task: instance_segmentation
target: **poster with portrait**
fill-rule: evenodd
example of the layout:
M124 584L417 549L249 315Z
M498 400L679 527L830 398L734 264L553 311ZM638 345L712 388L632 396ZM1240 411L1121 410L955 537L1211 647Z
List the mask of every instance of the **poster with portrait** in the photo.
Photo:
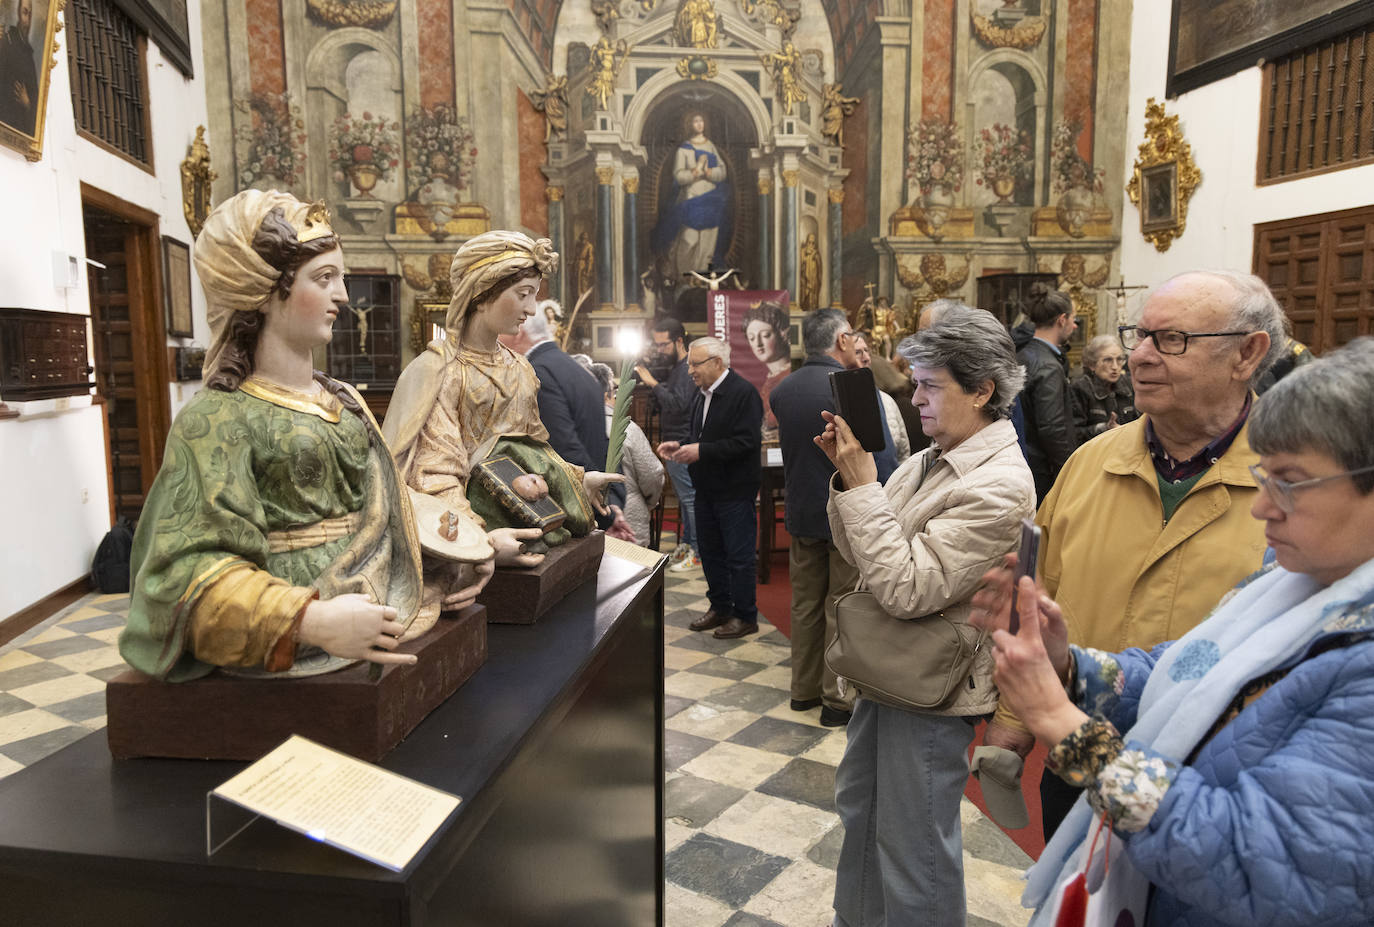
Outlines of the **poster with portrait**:
M710 333L726 342L731 348L731 368L757 388L764 400L764 441L777 440L777 426L766 401L771 391L791 370L792 354L792 328L788 311L790 296L787 290L761 291L722 290L709 292L707 304L707 320Z
M47 98L51 82L49 65L53 58L59 0L0 0L0 143L21 152L30 162L41 159Z

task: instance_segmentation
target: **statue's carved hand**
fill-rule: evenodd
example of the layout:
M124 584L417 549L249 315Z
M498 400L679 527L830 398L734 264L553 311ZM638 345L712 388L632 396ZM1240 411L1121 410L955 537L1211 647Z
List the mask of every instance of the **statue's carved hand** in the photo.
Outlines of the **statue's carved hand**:
M357 592L309 603L301 620L298 638L301 643L317 646L334 656L350 659L361 659L381 664L413 664L418 661L416 655L391 653L406 628L396 620L398 613L395 608L378 604L369 596Z
M484 589L494 573L495 561L494 557L473 565L474 575L474 582L468 586L449 593L443 597L443 610L448 611L456 611L473 604Z
M539 528L499 528L488 532L488 537L495 550L495 566L506 566L531 567L543 562L544 554L525 553L523 542L537 540L543 535Z
M612 474L596 471L586 471L583 476L584 488L591 500L594 507L598 513L603 515L611 513L605 502L605 493L611 483L624 483L625 477L620 474Z

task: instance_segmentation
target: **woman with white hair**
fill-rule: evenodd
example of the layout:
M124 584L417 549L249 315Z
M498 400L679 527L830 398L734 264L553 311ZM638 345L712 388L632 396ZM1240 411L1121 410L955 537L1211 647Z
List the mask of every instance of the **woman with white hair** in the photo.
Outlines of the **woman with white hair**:
M836 467L828 508L833 541L841 556L856 567L876 611L867 627L896 647L894 636L926 619L951 622L962 643L958 653L940 650L941 661L926 674L940 694L918 702L894 697L928 653L911 652L897 673L886 663L862 683L849 679L857 693L845 753L836 774L836 808L844 827L834 895L835 927L880 923L964 927L965 914L960 801L968 774L967 755L977 721L997 707L990 655L967 621L983 573L1017 545L1021 520L1034 514L1034 482L1007 414L1025 378L1007 331L990 313L962 306L899 345L898 351L911 365L914 403L932 445L900 466L884 485L878 482L874 456L865 452L842 418L823 411L827 426L815 440ZM836 605L839 640L846 638L844 599ZM834 644L826 660L844 677L833 661Z
M1140 416L1134 405L1134 397L1130 382L1126 375L1126 356L1118 337L1110 334L1100 334L1091 339L1083 350L1083 373L1070 382L1069 390L1077 442L1081 444L1106 431L1135 420Z
M468 501L468 486L472 471L503 438L514 437L534 446L554 468L544 474L552 489L559 470L568 477L567 495L559 500L571 520L591 521L594 505L614 477L568 464L547 444L548 432L540 418L537 397L539 383L529 361L500 342L500 335L515 335L529 318L547 327L547 320L536 314L536 299L544 277L556 270L558 258L548 239L535 240L516 231L492 231L467 240L457 251L449 268L453 293L445 320L445 338L435 340L403 370L390 403L383 429L405 483L416 493L438 497L446 507L480 521ZM497 565L534 566L543 556L525 552L523 543L540 538L539 528L487 527ZM447 564L426 559L425 609L451 607L456 582Z
M307 204L286 193L246 190L211 212L195 246L195 264L206 295L212 340L204 368L206 385L179 413L168 436L163 464L148 494L131 551L133 582L128 624L119 638L120 653L136 670L173 683L198 678L221 666L248 675L304 675L330 671L358 659L381 663L414 663L415 656L390 652L415 625L420 596L420 554L415 519L386 445L362 400L354 389L312 369L312 351L330 341L333 323L347 300L342 252L323 203Z

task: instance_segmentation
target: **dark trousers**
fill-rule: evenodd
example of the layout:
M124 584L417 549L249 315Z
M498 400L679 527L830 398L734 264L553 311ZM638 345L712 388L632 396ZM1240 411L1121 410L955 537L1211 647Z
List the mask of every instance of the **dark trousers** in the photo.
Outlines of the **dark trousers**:
M757 623L756 590L756 546L757 520L754 498L716 501L705 498L698 488L695 501L696 529L699 553L708 587L708 598L712 609L724 615L733 615L747 623Z
M1058 776L1046 769L1042 775L1040 787L1043 839L1047 844L1083 791L1066 783Z

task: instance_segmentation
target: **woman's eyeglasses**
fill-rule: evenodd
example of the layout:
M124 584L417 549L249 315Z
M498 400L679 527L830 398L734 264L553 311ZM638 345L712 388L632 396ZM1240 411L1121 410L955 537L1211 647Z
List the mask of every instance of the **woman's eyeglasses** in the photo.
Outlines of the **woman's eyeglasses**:
M1300 490L1333 480L1365 473L1374 472L1374 466L1360 468L1326 476L1295 482L1291 482L1272 476L1259 464L1248 467L1259 486L1267 492L1278 507L1287 513L1293 513L1295 506L1294 494Z

